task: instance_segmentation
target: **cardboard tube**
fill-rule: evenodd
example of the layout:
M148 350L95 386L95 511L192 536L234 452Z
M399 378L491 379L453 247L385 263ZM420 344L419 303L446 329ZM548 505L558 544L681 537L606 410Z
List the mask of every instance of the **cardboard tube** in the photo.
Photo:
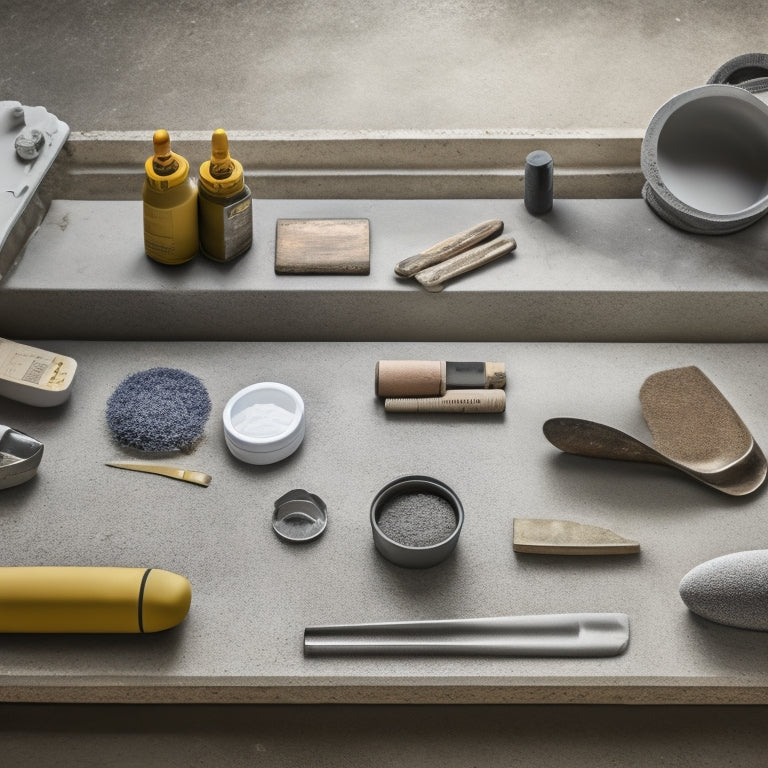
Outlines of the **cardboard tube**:
M446 392L446 363L441 361L395 360L381 360L376 363L375 384L376 394L381 397L394 397L440 396Z

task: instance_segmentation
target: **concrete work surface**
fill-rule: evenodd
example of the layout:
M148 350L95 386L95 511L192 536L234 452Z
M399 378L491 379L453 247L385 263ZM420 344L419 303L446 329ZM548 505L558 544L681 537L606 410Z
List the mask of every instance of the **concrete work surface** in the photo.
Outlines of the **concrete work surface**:
M521 200L261 200L254 203L254 248L240 260L225 266L200 257L181 267L155 264L143 252L140 202L56 200L16 269L0 285L0 325L11 338L40 338L282 340L593 341L768 341L767 295L768 218L737 234L718 237L693 236L668 226L639 200L557 200L553 212L537 218L528 214ZM371 226L371 275L275 275L275 224L278 218L325 218L368 218ZM442 293L429 293L414 281L395 277L395 263L479 222L493 218L505 221L505 236L516 237L517 249L508 256L449 282Z
M677 594L679 580L693 566L724 553L766 546L766 492L728 498L668 469L564 456L540 432L545 418L567 415L595 419L647 438L636 394L646 375L665 368L697 364L720 387L765 449L768 352L765 343L765 224L723 239L690 238L662 224L640 200L639 143L653 113L675 93L699 85L733 55L765 50L764 2L432 0L418 3L347 0L140 3L100 0L29 4L1 0L0 97L49 109L74 131L49 180L54 204L17 269L0 284L0 334L73 355L80 365L70 403L48 411L0 400L0 420L45 442L45 455L36 479L1 493L0 538L3 565L128 565L167 568L191 578L191 613L179 628L150 636L0 636L0 741L5 761L16 766L256 765L587 766L764 766L768 738L768 635L714 625L689 613ZM623 611L630 617L631 641L623 656L600 659L304 659L300 640L306 624L571 611ZM195 168L204 158L211 129L231 130L256 199L256 247L244 260L225 268L200 260L173 272L151 263L141 254L140 184L153 129L167 127ZM203 378L214 409L203 439L192 453L162 459L213 475L209 488L105 467L106 461L140 458L112 442L104 420L105 401L124 376L155 365L179 366ZM400 474L433 474L460 495L468 518L452 558L428 571L406 571L384 561L373 548L367 510L377 490ZM387 416L373 394L374 362L385 357L503 360L510 376L504 416ZM219 417L228 397L245 385L270 378L294 386L306 400L308 433L298 452L281 464L253 468L226 451ZM372 272L369 278L277 278L272 272L274 221L281 216L361 216L372 220ZM514 258L461 278L437 296L393 279L393 263L469 225L499 215L519 242ZM640 555L585 559L514 554L512 518L558 517L603 526L642 543ZM305 488L328 503L326 534L305 548L278 541L269 524L273 501L292 488ZM539 145L551 150L557 166L553 215L533 220L520 203L524 156Z
M28 105L42 104L77 131L152 129L163 126L172 131L226 129L275 131L502 130L535 132L644 129L655 110L674 93L704 83L721 64L738 54L765 49L764 3L757 0L732 1L598 0L582 3L529 0L438 0L379 2L368 0L250 1L212 4L206 1L125 3L120 0L77 0L65 3L24 3L0 1L4 44L0 48L0 94Z
M562 455L543 438L541 425L552 416L574 416L599 421L648 439L637 397L643 379L657 370L696 364L726 395L760 443L768 439L764 384L768 370L765 345L331 343L99 342L50 341L40 345L74 357L80 365L70 402L53 410L2 402L0 419L44 442L45 454L36 479L3 492L2 538L5 564L152 566L183 574L192 582L192 609L180 627L161 634L137 636L0 636L0 702L479 703L768 704L767 634L716 625L690 614L678 595L679 580L694 566L717 555L753 548L765 539L765 493L730 498L666 468ZM620 612L629 614L631 637L626 653L612 658L303 658L302 629L310 625L568 612ZM169 464L206 472L214 478L208 488L104 466L104 462L141 458L113 442L104 417L106 400L125 375L156 365L184 368L203 379L214 405L203 439L191 453L159 456ZM456 551L444 563L424 571L393 566L374 550L369 519L370 505L379 488L409 473L432 476L448 484L462 500L466 519ZM373 391L377 359L493 360L507 364L507 413L492 415L386 414ZM297 453L280 463L260 468L237 461L225 448L221 415L228 398L255 381L278 381L293 387L304 398L308 432ZM587 558L516 555L511 548L513 517L567 519L602 526L641 543L640 555ZM274 501L295 487L320 496L328 507L328 528L321 538L304 546L287 545L270 530Z

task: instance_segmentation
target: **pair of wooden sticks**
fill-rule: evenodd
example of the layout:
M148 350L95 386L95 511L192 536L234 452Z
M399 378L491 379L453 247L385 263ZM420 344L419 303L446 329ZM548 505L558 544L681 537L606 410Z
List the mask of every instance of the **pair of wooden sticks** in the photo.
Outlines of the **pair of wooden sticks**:
M446 281L491 262L513 251L516 247L516 241L512 238L497 237L505 227L502 220L495 219L483 222L468 230L453 236L421 252L398 263L395 268L395 273L401 277L414 277L427 290L431 292L442 291Z

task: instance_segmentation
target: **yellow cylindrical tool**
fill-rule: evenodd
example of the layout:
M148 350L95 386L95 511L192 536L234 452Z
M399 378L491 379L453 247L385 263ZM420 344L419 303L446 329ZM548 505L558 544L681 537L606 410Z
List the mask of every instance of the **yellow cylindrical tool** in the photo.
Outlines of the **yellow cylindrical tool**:
M121 567L96 567L23 566L19 567L0 567L0 633L149 633L168 629L180 623L186 617L191 601L191 587L189 581L181 575L158 569Z

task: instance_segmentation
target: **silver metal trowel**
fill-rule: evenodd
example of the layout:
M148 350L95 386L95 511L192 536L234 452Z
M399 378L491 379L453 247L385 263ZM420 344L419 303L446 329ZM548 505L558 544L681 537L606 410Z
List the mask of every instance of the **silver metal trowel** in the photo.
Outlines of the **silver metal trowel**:
M625 613L572 613L562 614L466 619L321 626L307 627L304 634L304 655L361 655L384 654L516 656L539 657L597 657L619 655L626 649L629 641L629 620Z

